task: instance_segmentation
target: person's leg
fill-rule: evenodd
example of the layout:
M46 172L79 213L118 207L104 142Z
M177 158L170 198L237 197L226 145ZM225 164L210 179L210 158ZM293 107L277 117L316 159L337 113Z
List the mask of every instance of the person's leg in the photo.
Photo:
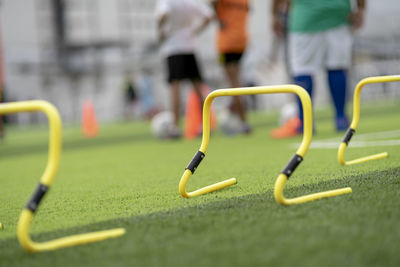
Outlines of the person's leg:
M202 88L203 84L201 80L195 79L196 80L192 80L193 87L200 101L200 105L202 111L203 108L204 102L204 97L202 93Z
M239 63L237 62L230 62L225 65L225 70L229 80L231 88L236 88L240 87L239 76ZM243 122L246 122L246 117L245 110L243 102L240 97L241 96L234 96L233 99L233 108L235 113L237 113Z
M331 94L336 113L336 129L340 131L342 130L346 130L348 126L348 120L346 116L345 110L347 86L347 74L346 70L350 68L351 64L352 38L351 29L347 26L342 26L326 31L326 37L328 44L326 66L325 66L328 71L328 81Z
M276 139L287 138L299 135L303 130L303 113L302 104L299 98L300 97L296 97L298 106L298 117L293 117L288 120L279 128L275 129L271 131L271 137ZM311 98L313 89L313 81L311 75L301 75L295 76L293 78L294 83L304 88L308 93Z
M290 33L289 38L289 50L291 71L294 83L304 88L308 93L312 100L313 92L313 80L312 76L323 66L327 47L325 45L325 37L323 33ZM299 112L299 117L302 125L303 119L303 109L299 98L297 97L298 108ZM300 130L302 130L302 126L301 126Z
M179 81L171 81L170 84L171 97L170 95L171 106L174 116L174 122L175 126L179 127L180 109L180 90Z
M179 128L180 110L180 82L184 74L183 72L184 66L184 55L174 55L167 58L168 68L168 80L170 88L170 108L173 114L173 121L174 127L170 131L168 138L178 138L181 136L181 132Z
M312 75L318 71L322 65L325 56L326 48L324 45L324 36L320 33L289 33L288 47L289 51L290 69L294 83L304 88L312 99L313 87L313 80ZM302 132L303 126L303 111L300 99L297 96L298 112L298 117L294 117L288 120L285 124L278 128L271 131L271 136L276 139L297 136Z
M246 114L246 109L245 105L244 100L241 96L232 96L233 104L231 107L233 112L237 114L240 118L242 122L242 126L240 132L245 134L249 134L253 131L252 130L251 126L248 124ZM239 61L234 61L236 62L231 62L225 65L225 69L232 88L236 88L240 87L239 74L240 73L239 66Z
M246 109L257 110L257 95L248 95L246 100L246 97L245 100L245 105ZM255 82L251 81L249 81L245 83L245 87L253 87L257 86Z
M199 101L200 109L200 120L197 130L196 128L197 136L201 136L203 131L203 126L202 122L203 114L203 108L204 104L205 96L203 93L204 87L205 86L201 80L197 79L193 79L192 82L193 87Z
M190 79L192 83L194 89L200 101L201 110L203 108L204 98L202 91L203 83L201 71L201 67L198 62L195 55L194 54L190 54L186 59L185 65L186 77Z
M335 108L336 112L336 129L340 131L341 130L346 130L348 127L348 122L347 118L345 114L346 92L347 82L347 75L345 70L328 70L328 81L331 94Z
M180 85L178 80L173 80L175 81L170 81L170 88L171 94L170 98L171 102L171 106L174 118L174 125L169 131L167 139L176 139L180 138L182 134L180 128L179 129L180 111Z
M312 76L310 75L300 75L298 76L294 76L293 79L294 83L302 87L307 91L310 96L311 99L312 97L313 87L313 83ZM298 108L299 114L300 121L303 122L303 113L302 104L299 98L300 97L297 97Z

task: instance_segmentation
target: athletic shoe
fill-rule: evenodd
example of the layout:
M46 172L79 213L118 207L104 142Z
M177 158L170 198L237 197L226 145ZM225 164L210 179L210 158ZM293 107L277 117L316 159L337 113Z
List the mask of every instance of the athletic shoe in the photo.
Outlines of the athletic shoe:
M301 134L300 128L302 123L301 124L301 120L297 117L294 117L286 121L286 123L279 128L272 130L270 134L272 138L276 139L280 139L293 137L297 136Z
M244 122L242 124L242 128L240 132L243 134L249 135L250 133L251 135L252 129L252 128L248 123Z
M344 116L345 117L336 117L336 130L339 131L346 131L348 129L349 125L348 119Z

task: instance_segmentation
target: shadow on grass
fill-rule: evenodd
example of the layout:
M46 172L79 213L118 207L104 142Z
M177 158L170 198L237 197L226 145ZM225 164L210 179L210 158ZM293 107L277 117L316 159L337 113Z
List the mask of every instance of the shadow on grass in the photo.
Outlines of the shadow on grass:
M127 229L127 234L123 237L93 244L37 254L29 254L23 251L15 238L0 241L0 266L189 266L346 266L400 266L400 257L397 246L400 241L400 232L398 225L400 218L400 167L392 169L318 183L286 189L288 197L348 186L353 188L352 194L291 206L281 206L276 204L271 191L261 194L225 199L198 206L160 212L139 216L118 219L34 236L34 240L47 240L62 236L122 226Z

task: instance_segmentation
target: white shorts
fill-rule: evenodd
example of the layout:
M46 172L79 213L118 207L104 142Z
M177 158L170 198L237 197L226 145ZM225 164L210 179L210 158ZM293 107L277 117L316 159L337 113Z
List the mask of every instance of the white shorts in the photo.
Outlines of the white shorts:
M315 33L289 33L289 56L291 72L293 76L306 75L313 75L317 70L336 69L348 69L351 64L352 36L349 27L347 25Z

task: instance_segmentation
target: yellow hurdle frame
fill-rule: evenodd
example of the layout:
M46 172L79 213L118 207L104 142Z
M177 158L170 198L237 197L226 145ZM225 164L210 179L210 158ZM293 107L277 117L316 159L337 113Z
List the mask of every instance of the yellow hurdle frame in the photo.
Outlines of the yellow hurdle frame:
M352 122L346 133L344 138L338 149L338 160L341 165L351 165L366 162L372 160L380 159L388 157L388 153L386 152L376 154L359 158L349 161L345 161L344 156L344 152L348 145L351 139L355 132L359 122L360 114L360 95L362 90L365 85L369 84L380 83L393 82L400 81L400 75L388 75L390 76L385 76L369 77L362 80L358 83L355 89L353 100L353 115Z
M302 103L304 114L304 132L302 142L296 153L278 177L275 183L274 190L274 195L277 202L284 205L297 204L314 200L326 197L330 197L345 194L352 192L351 188L345 188L312 194L290 199L285 198L283 194L284 185L297 167L300 164L308 150L312 137L312 113L311 100L309 95L302 87L295 85L282 85L278 86L266 86L215 90L208 95L204 103L203 112L203 129L202 142L199 150L195 155L186 168L181 178L179 185L179 191L182 196L186 198L193 197L201 195L228 187L237 183L236 178L231 178L227 180L201 188L192 192L187 192L186 187L189 179L205 156L206 151L209 143L210 133L210 110L212 102L216 97L229 96L264 94L293 93L298 95Z
M28 101L4 103L0 103L0 114L5 114L23 112L35 112L40 111L45 113L48 119L49 127L49 150L47 166L40 180L38 187L21 213L18 223L17 230L18 239L22 247L29 252L39 252L51 250L99 241L120 236L125 233L125 229L121 228L96 232L71 236L45 242L39 243L32 241L29 234L29 229L35 213L43 197L49 189L58 170L61 151L61 142L62 123L57 109L51 104L45 101L39 100Z

